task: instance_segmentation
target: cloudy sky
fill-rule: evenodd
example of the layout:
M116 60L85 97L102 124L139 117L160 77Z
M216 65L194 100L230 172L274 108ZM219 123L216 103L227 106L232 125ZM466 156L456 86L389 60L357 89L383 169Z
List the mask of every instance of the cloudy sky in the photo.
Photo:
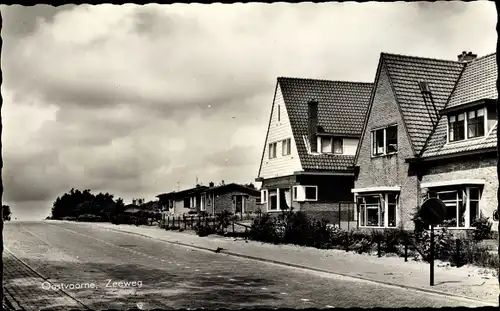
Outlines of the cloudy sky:
M494 52L496 43L496 14L493 2L400 3L257 4L78 6L53 7L42 5L32 7L2 6L3 28L2 68L4 76L2 88L3 104L4 203L11 205L14 215L20 219L47 217L54 198L72 188L89 188L95 191L108 191L127 200L137 197L153 199L156 194L194 185L197 177L202 181L251 182L257 176L277 76L288 76L373 82L380 52L384 52L453 59L464 49L482 55Z

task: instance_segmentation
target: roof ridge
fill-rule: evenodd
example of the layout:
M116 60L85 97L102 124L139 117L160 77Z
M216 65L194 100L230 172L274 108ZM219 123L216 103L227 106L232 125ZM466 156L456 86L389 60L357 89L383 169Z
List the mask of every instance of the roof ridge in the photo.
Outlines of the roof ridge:
M444 62L456 64L465 64L465 63L458 61L444 59L428 57L415 56L411 55L400 54L394 53L390 53L382 52L381 55L382 57L387 56L394 56L407 58L423 60L430 60Z
M295 77L291 77L279 76L277 79L278 81L284 79L288 79L301 80L308 81L327 82L340 83L357 84L361 84L372 85L375 83L371 82L352 81L342 80L333 80L314 78L307 78Z
M496 52L492 52L492 53L487 54L480 57L478 57L474 59L468 63L467 64L473 63L477 61L482 60L488 57L490 57L496 54Z

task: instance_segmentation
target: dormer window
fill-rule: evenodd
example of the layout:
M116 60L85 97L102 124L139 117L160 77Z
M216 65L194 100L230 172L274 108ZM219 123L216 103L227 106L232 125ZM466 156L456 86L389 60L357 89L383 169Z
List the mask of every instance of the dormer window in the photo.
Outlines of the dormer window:
M486 115L485 110L482 106L482 108L475 108L471 110L464 111L453 114L448 114L448 139L450 142L459 141L472 138L485 136L485 119Z
M341 138L337 138L330 136L319 136L318 139L318 150L320 153L339 154L343 154L343 141Z

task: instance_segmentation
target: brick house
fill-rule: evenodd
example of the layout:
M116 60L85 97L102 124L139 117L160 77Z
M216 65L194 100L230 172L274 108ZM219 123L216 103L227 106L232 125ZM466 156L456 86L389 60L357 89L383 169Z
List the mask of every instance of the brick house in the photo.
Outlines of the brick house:
M375 86L365 123L360 145L356 157L357 176L352 190L358 204L359 227L372 227L413 229L413 223L411 219L417 207L428 197L437 197L444 201L447 207L447 220L454 220L450 228L463 229L470 228L474 218L482 213L490 218L497 204L496 192L498 185L496 177L496 128L497 120L495 103L497 96L495 81L497 74L495 53L479 58L471 53L461 53L456 61L442 60L382 53L380 58L375 81Z
M205 211L211 214L216 214L225 210L233 213L234 214L240 214L252 212L256 212L257 208L257 201L260 197L260 191L241 185L234 183L223 185L208 188L202 193L200 210Z
M261 182L261 200L263 212L277 212L291 208L311 213L333 210L333 203L344 201L353 201L351 190L354 185L354 160L372 90L373 83L346 82L311 79L278 77L264 147L258 174L256 181Z
M168 193L161 194L156 196L159 199L159 203L163 211L166 211L166 214L169 215L179 216L191 212L195 212L199 211L202 203L202 193L209 187L205 186L197 185L196 187L176 192L175 191Z

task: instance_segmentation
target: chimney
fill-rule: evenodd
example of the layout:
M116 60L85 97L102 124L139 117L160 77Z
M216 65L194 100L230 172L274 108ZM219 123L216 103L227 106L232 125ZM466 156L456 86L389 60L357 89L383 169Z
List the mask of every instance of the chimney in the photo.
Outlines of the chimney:
M461 62L469 62L477 58L477 55L470 52L463 51L461 54L457 55L458 61Z
M312 100L308 102L308 119L309 139L312 153L317 151L317 138L316 138L318 122L318 101L314 100Z

